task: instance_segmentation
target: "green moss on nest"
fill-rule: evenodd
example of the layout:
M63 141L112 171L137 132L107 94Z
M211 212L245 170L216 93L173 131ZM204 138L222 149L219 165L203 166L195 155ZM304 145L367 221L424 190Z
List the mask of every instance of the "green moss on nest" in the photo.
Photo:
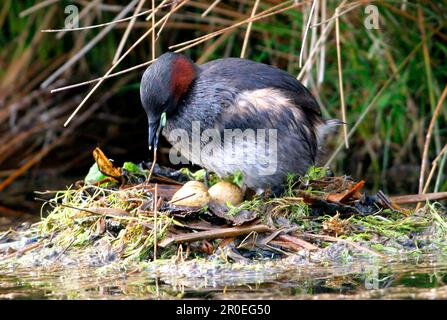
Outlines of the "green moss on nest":
M42 234L53 234L52 244L63 247L70 246L82 249L91 244L100 237L105 238L123 259L131 258L144 259L150 256L153 248L155 233L158 241L162 240L168 227L172 224L174 219L164 214L157 215L157 231L154 227L155 216L140 208L144 205L152 204L152 194L147 192L144 188L130 188L118 190L109 189L97 186L87 185L77 189L70 188L65 191L59 191L48 203L51 207L48 216L43 218L40 226ZM104 224L115 221L115 232L108 230L112 227L101 230L100 224Z

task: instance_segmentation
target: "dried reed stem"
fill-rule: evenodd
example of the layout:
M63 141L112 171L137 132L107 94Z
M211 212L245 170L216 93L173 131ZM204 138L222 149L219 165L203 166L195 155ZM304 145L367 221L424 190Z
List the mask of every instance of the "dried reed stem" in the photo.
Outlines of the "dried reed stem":
M341 109L343 125L343 131L344 135L345 145L347 149L349 148L348 133L346 119L346 109L344 96L343 81L343 77L341 59L340 37L340 33L338 13L339 9L338 8L335 10L337 17L335 21L336 29L336 45L338 69L339 87L340 97Z
M116 63L112 65L106 73L105 76L108 76L125 57L140 43L152 32L153 32L155 27L159 24L163 23L167 16L165 16L156 23L148 30L129 48L119 59ZM70 116L64 124L65 128L90 97L102 83L106 79L101 79L90 91L75 110ZM188 0L183 1L171 11L176 11L181 8L185 4L186 4Z
M153 13L151 17L151 26L153 30L151 34L151 54L152 60L154 60L156 56L155 37L155 14ZM155 0L152 0L151 3L151 7L154 13L155 7ZM164 20L167 21L167 19Z
M60 1L61 0L48 0L37 3L36 5L35 5L19 13L19 17L22 18L36 11L44 8L50 5Z
M438 116L440 112L442 106L447 95L447 84L443 91L436 107L433 113L427 132L423 149L422 160L420 172L419 183L419 194L423 194L424 181L425 171L427 166L428 156L428 152L432 133Z
M250 34L253 22L249 22L244 39L240 57L243 58L245 57L247 47ZM260 0L256 0L252 10L251 15L250 17L252 18L255 16L257 8L259 4Z
M302 63L305 45L306 45L307 36L313 16L317 2L319 0L313 0L310 11L308 19L304 33L303 37L302 44L299 57L299 67L302 68Z
M208 39L218 35L230 29L236 28L244 24L261 19L276 13L282 12L301 5L305 4L305 2L299 4L295 4L291 5L286 8L282 9L276 11L271 14L267 14L276 9L283 6L287 3L291 3L293 1L287 1L287 2L279 4L268 9L256 15L252 18L245 19L236 23L231 26L202 36L173 45L168 48L171 49L187 45L204 39Z
M305 63L297 77L298 80L302 80L303 77L310 63L312 62L313 58L321 44L325 43L326 39L330 32L333 26L334 22L332 19L331 21L329 21L326 27L324 27L319 38L312 49L311 50L307 59ZM339 6L340 7L344 5L344 3L348 0L344 0ZM334 13L333 17L337 14L335 13Z
M79 14L79 15L78 19L80 20L88 13L94 8L98 5L101 0L95 0L91 2L88 5L83 8ZM66 33L66 31L61 31L57 33L56 38L57 39L61 39Z
M437 167L437 164L441 158L447 150L447 143L446 143L432 163L432 167L431 169L423 190L421 194L425 194L427 191L434 173Z
M156 60L151 60L141 64L128 68L118 72L109 74L108 76L104 76L86 81L66 86L56 88L51 90L50 92L53 93L70 89L85 85L87 85L98 81L107 79L118 76L119 75L124 74L137 69L145 67L149 65L155 61Z
M242 25L250 22L255 21L286 11L296 7L302 6L305 2L297 3L275 11L273 12L265 13L272 10L271 8L259 14L252 18L246 19L235 24L204 36L194 39L180 43L169 47L170 49L185 45L185 46L181 48L176 50L175 52L180 52L188 49L208 40L221 34L225 32L236 28Z
M49 86L58 77L80 59L89 51L109 32L116 26L114 25L109 25L104 29L100 32L91 40L78 52L71 58L53 73L41 84L41 88L45 88ZM116 16L114 20L120 19L128 13L136 4L138 0L133 0Z
M218 5L221 0L215 0L202 14L201 16L203 17L207 16L209 12L211 12L214 8L214 7Z
M381 95L397 76L401 69L407 64L417 51L423 43L419 43L418 45L414 47L412 51L409 54L402 62L398 67L396 71L392 74L381 88L374 96L372 100L358 118L356 122L348 133L348 138L352 137L352 136L360 124L364 119L368 113L372 110ZM342 142L333 153L329 159L326 163L324 167L328 167L333 160L335 159L336 155L340 152L344 145Z
M121 53L127 40L130 33L135 23L137 15L138 15L145 1L146 0L140 0L128 25L127 26L125 31L113 58L112 63L113 65L118 60ZM150 10L153 11L153 8Z

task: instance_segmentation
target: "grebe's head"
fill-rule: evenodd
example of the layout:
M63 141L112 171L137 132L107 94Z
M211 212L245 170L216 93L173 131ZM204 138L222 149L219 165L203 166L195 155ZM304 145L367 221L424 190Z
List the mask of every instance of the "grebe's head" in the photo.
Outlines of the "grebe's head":
M177 106L182 96L186 94L195 78L197 73L195 64L187 57L181 54L168 52L158 57L156 61L146 69L142 77L140 88L140 96L143 107L147 115L149 127L149 133L148 142L150 148L158 143L158 135L160 131L165 124L166 118L173 114L177 111Z

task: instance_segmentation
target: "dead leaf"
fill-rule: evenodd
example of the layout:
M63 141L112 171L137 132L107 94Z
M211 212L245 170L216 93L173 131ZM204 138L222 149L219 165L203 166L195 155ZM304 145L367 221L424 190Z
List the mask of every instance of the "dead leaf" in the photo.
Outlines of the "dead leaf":
M361 195L359 191L366 181L362 180L361 181L357 183L353 186L348 189L338 193L328 193L325 200L332 202L339 202L337 203L343 202L351 198L358 199L359 199Z
M106 230L106 223L104 218L100 218L97 223L96 228L96 233L99 235L104 234Z
M97 164L100 171L105 175L112 177L121 181L122 177L122 175L121 168L115 167L111 161L107 158L100 148L96 148L93 152L93 156Z
M336 214L336 215L327 220L322 223L323 229L325 233L333 236L337 237L344 234L348 231L349 222L348 220L344 220L339 218L339 213Z

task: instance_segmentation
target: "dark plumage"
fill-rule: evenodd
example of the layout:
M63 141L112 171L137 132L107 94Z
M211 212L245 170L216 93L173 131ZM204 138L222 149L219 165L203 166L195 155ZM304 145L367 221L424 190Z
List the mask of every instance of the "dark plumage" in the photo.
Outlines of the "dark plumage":
M161 132L186 158L197 164L222 176L238 170L242 171L247 186L256 189L277 186L284 182L288 173L304 174L309 166L315 163L322 135L328 125L321 118L319 105L308 90L290 74L275 67L244 59L234 58L218 59L199 66L194 64L184 55L172 53L165 53L153 64L147 68L142 78L140 91L142 104L148 116L149 128L149 144L154 143L162 112L167 114L167 125ZM261 174L263 163L271 158L259 156L258 146L248 142L243 146L249 156L257 155L256 161L248 163L240 159L234 159L237 163L229 164L224 161L225 156L230 157L226 151L218 148L216 144L208 144L216 147L212 154L198 154L190 149L191 142L178 142L178 137L172 136L176 129L184 129L191 138L193 121L200 123L200 132L209 129L217 129L223 141L225 129L277 129L277 138L276 171ZM208 140L199 143L204 147ZM270 140L266 138L270 148ZM235 148L243 148L239 144Z

